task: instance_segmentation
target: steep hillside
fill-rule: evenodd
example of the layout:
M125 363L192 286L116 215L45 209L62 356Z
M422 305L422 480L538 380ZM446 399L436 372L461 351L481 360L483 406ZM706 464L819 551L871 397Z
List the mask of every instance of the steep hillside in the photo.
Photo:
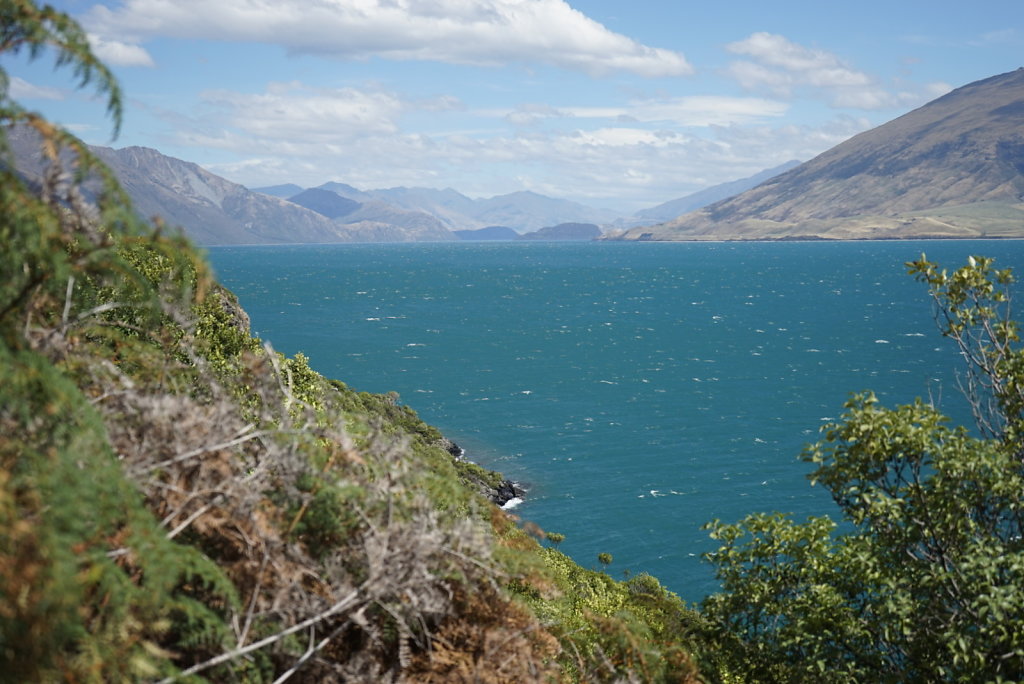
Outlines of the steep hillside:
M169 225L181 227L190 238L201 244L319 242L349 242L355 239L351 233L315 213L283 200L254 192L211 173L194 164L169 157L149 148L131 147L121 149L93 148L97 155L111 167L139 210L149 216L161 216Z
M148 218L158 216L169 226L182 229L189 238L202 245L287 243L294 242L349 242L358 239L352 232L314 212L281 199L254 192L211 173L192 163L169 157L149 148L131 147L117 150L105 147L92 147L93 152L111 168L141 215ZM43 166L38 150L38 137L22 126L11 133L11 142L19 171L38 182Z
M933 237L1024 237L1024 68L965 85L893 121L856 136L813 159L746 192L655 227L631 229L621 239L685 240L692 239L769 239L813 237L836 239Z

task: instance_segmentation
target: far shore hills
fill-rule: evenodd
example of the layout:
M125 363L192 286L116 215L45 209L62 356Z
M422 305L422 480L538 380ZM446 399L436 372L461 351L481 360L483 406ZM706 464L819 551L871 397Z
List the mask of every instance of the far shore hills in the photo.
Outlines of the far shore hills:
M1024 238L1024 68L967 84L892 121L862 133L805 162L790 161L747 178L723 184L627 216L527 191L474 200L452 189L396 188L366 191L332 181L312 189L289 184L250 189L220 177L191 162L175 159L150 148L92 148L114 171L143 217L159 216L201 246L219 245L482 240L764 241ZM38 182L44 169L31 133L24 129L11 131L10 140L20 173L31 183Z

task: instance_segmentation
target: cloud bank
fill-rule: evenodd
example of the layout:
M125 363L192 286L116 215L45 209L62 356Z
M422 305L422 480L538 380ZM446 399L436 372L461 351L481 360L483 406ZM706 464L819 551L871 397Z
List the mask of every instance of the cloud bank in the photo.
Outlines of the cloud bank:
M781 98L792 98L798 90L827 101L832 107L868 110L876 110L917 105L951 90L947 84L939 83L911 89L890 89L877 82L873 77L846 64L839 56L824 50L802 46L780 35L758 31L745 39L725 45L729 52L749 58L732 62L726 72L745 89L757 92L766 92Z
M647 46L614 32L569 6L564 0L215 0L124 0L112 8L99 4L85 18L90 30L112 45L144 52L141 43L156 37L242 41L280 45L290 52L353 59L376 57L399 60L422 60L460 64L494 66L512 63L540 63L600 75L619 70L647 77L683 76L693 72L692 66L680 52Z

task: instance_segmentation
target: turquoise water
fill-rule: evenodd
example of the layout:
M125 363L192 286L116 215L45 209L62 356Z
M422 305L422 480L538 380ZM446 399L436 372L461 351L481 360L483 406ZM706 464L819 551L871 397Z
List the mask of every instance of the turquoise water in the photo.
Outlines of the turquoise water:
M698 557L713 546L700 526L712 518L733 521L752 511L780 510L802 517L833 511L828 494L806 482L808 467L796 458L825 421L838 416L849 392L872 389L889 405L928 395L961 421L967 418L954 382L955 349L938 334L925 288L906 275L903 263L925 252L945 265L959 266L970 253L996 256L1000 266L1024 267L1024 242L943 242L833 243L500 243L295 246L211 248L210 254L219 278L239 295L257 334L285 353L305 352L317 370L365 391L399 391L402 400L468 450L469 457L528 485L530 495L515 513L567 537L561 548L586 566L595 566L598 552L613 554L612 573L649 571L686 599L696 601L715 588L711 568Z

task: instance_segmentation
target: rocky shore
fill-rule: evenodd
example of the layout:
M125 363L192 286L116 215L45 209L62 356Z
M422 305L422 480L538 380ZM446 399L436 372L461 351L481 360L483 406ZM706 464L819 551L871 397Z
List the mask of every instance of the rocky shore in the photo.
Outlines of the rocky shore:
M517 499L521 501L526 495L526 490L518 483L503 477L501 473L488 470L469 460L465 456L466 451L453 441L446 437L441 438L439 445L449 453L457 463L465 464L473 467L461 469L462 475L481 495L500 507L504 508Z

